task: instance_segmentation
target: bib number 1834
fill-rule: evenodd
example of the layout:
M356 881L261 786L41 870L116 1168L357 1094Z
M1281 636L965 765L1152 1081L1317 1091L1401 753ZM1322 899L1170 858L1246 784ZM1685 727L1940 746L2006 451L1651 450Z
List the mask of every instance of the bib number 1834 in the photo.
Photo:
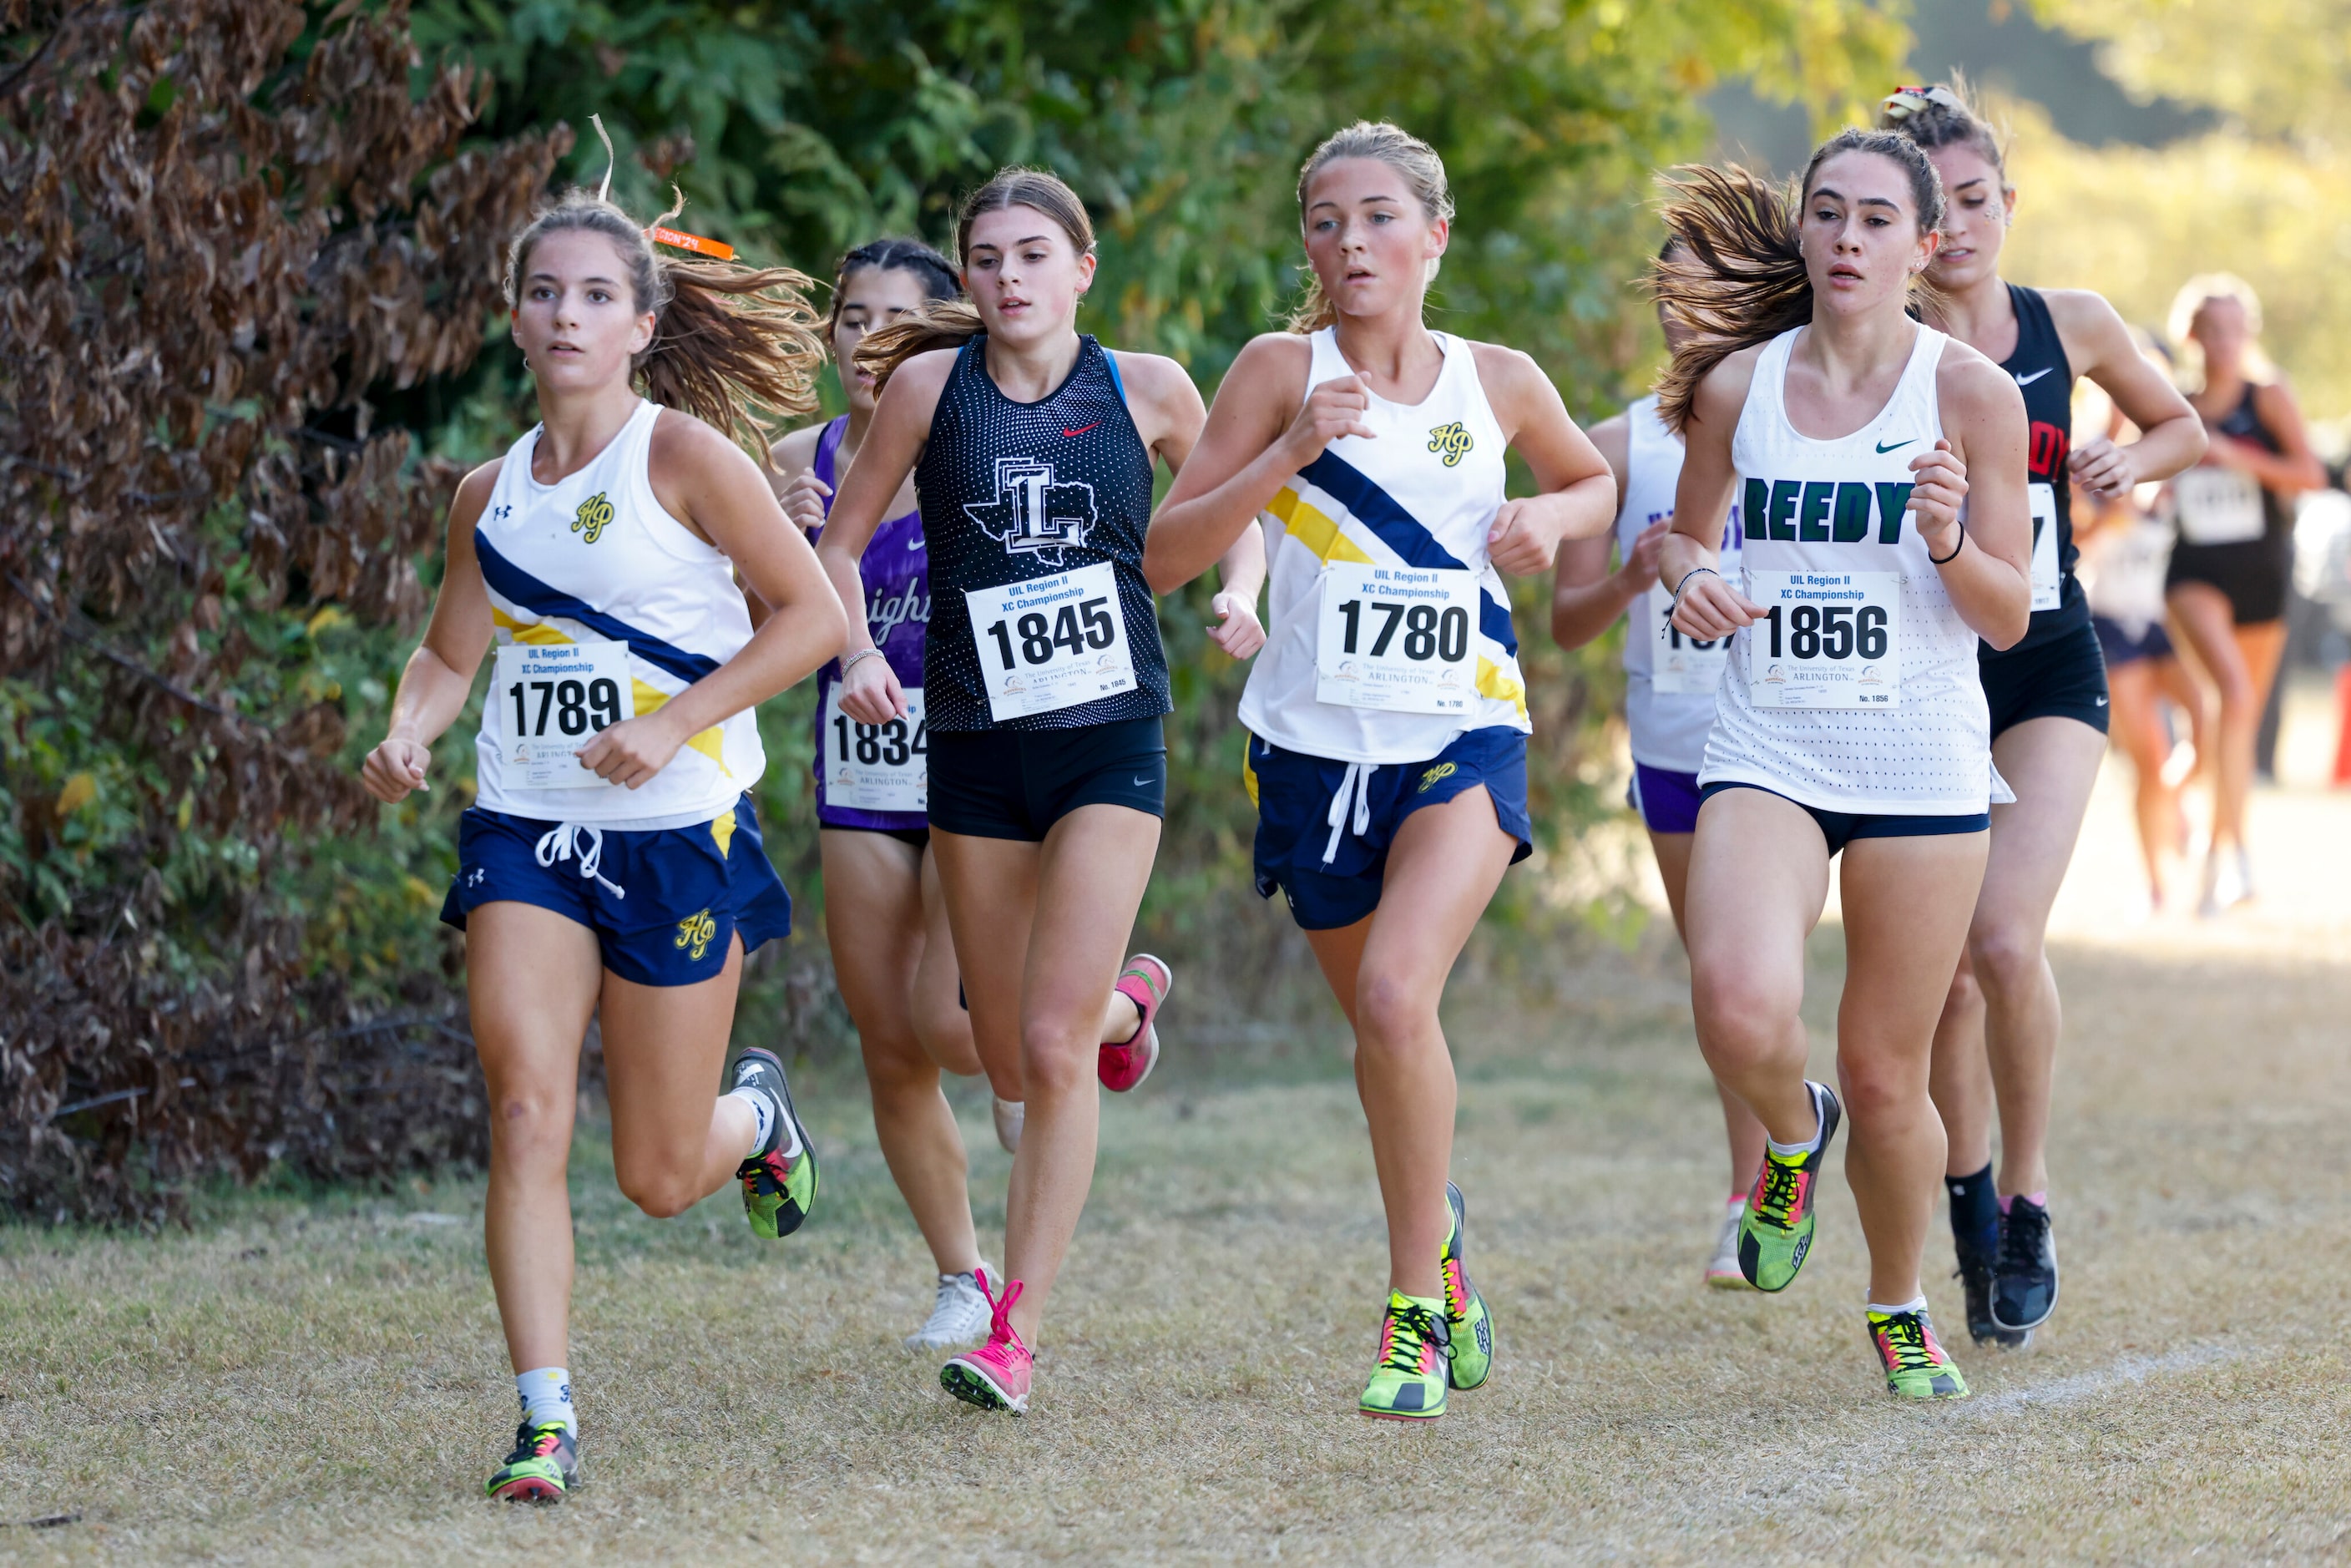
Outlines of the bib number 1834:
M838 684L828 686L823 718L821 767L827 805L855 810L919 813L926 810L927 729L922 687L904 688L908 712L880 726L862 723L841 711Z

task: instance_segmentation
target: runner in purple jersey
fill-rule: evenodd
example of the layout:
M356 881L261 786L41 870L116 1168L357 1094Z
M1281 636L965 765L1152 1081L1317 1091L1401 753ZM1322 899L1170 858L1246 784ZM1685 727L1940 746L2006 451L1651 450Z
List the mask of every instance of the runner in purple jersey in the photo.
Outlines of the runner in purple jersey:
M820 675L816 779L827 931L840 991L860 1035L879 1141L896 1183L933 1253L937 1274L935 1307L909 1346L943 1349L984 1338L991 1313L977 1280L980 1260L967 1193L967 1161L956 1122L941 1088L941 1070L968 1076L982 1071L967 1016L958 1003L958 971L928 840L925 737L918 706L890 726L862 726L841 714L833 701L841 672L835 662ZM849 252L837 274L828 333L850 406L848 414L789 434L772 449L779 500L814 542L875 410L872 379L854 371L851 352L866 332L959 290L957 273L939 253L914 240L883 239ZM864 611L883 656L911 696L920 690L930 601L927 552L911 482L902 489L860 563L869 600ZM998 1133L1008 1148L1017 1143L1023 1106L998 1101Z

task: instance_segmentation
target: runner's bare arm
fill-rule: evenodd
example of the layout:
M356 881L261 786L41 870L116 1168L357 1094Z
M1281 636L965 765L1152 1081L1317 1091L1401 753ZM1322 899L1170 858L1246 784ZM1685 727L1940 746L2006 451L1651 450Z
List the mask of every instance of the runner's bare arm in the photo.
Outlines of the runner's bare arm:
M804 532L812 531L825 521L823 500L832 492L812 471L817 447L826 423L820 422L788 434L770 446L768 478L787 517Z
M1550 622L1552 638L1562 648L1579 648L1603 634L1656 578L1656 560L1667 525L1662 522L1644 531L1634 558L1612 573L1609 563L1614 542L1611 533L1562 542L1558 550ZM1607 464L1622 495L1628 466L1629 424L1621 413L1595 424L1588 434L1593 446Z
M2271 432L2283 450L2274 454L2256 443L2223 436L2212 443L2213 453L2227 465L2249 474L2264 486L2286 497L2326 486L2325 466L2311 449L2304 417L2291 387L2281 372L2280 379L2255 388L2256 408L2264 427Z
M945 386L958 350L942 349L920 354L900 366L885 385L855 463L843 479L816 555L846 612L844 659L875 646L864 609L866 601L859 563L894 497L922 455ZM907 712L904 692L885 659L862 659L844 670L840 688L843 710L859 723L883 724Z
M1616 512L1616 484L1606 462L1568 414L1555 386L1530 355L1496 344L1470 344L1479 379L1510 447L1529 464L1538 494L1504 501L1489 529L1489 556L1495 567L1505 573L1526 575L1551 570L1561 540L1606 535Z
M722 665L653 712L606 727L580 754L583 765L610 781L634 788L653 779L689 737L766 700L808 676L839 651L845 632L842 612L804 537L788 522L760 466L720 432L685 414L664 410L655 424L648 459L649 476L657 498L727 556L740 578L772 611L747 643Z
M2198 462L2208 444L2201 420L2170 380L2138 350L2123 320L2103 296L2088 290L2050 290L2043 293L2069 365L2110 393L2117 410L2142 432L2138 439L2124 447L2104 434L2073 449L2067 464L2074 483L2095 497L2119 497L2140 483L2165 479Z
M1678 591L1673 623L1687 634L1707 641L1719 639L1756 620L1763 612L1719 575L1719 547L1737 482L1730 446L1761 350L1759 345L1733 352L1715 366L1700 382L1682 432L1686 447L1671 528L1659 549L1659 581Z
M2029 425L2022 392L2010 376L1983 356L1954 340L1947 346L1936 377L1945 435L1933 451L1914 459L1910 512L1960 620L1994 649L2013 645L2029 628L2031 606L2030 559L2032 537L2028 487Z
M1164 356L1117 350L1112 354L1122 384L1127 391L1129 408L1146 449L1167 466L1171 476L1179 474L1199 441L1207 412L1191 378L1176 361Z
M1155 592L1165 593L1200 575L1226 552L1290 478L1341 434L1371 434L1360 420L1369 404L1359 381L1352 376L1328 382L1304 395L1312 349L1305 338L1286 332L1261 335L1244 347L1220 384L1198 442L1158 509L1146 538L1144 570Z
M385 739L363 759L362 785L382 800L394 803L416 789L429 789L427 775L432 744L462 713L480 663L494 636L491 608L474 547L474 531L493 494L503 458L477 466L460 482L450 509L444 572L425 635L403 669L392 706Z

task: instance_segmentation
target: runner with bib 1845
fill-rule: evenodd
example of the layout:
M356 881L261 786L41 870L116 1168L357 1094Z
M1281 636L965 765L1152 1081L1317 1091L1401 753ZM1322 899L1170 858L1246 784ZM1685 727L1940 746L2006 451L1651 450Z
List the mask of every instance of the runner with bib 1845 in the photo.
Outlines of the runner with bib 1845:
M837 664L819 674L815 783L828 940L839 990L857 1030L883 1154L933 1255L937 1284L931 1315L905 1342L910 1348L936 1349L980 1340L990 1322L968 1196L967 1151L941 1084L941 1070L974 1076L982 1071L958 992L956 963L929 841L922 658L931 606L927 551L911 483L903 486L861 561L868 623L906 694L908 712L880 725L860 724L840 709ZM883 238L848 252L837 269L827 330L850 409L840 418L789 434L772 449L776 482L786 514L818 540L832 495L861 448L875 410L872 377L855 370L852 352L867 332L961 292L957 272L941 255L919 241ZM997 1101L999 1138L1018 1130L1019 1104Z
M1970 1335L1979 1343L2020 1348L2055 1306L2058 1276L2048 1214L2045 1151L2061 1002L2044 951L2047 925L2105 754L2110 711L2105 666L2075 568L2073 491L2102 499L2126 495L2139 481L2164 479L2196 460L2205 443L2193 412L2163 374L2139 353L2120 317L2100 295L2085 290L2035 290L2003 281L1998 267L2015 202L1998 138L1968 101L1964 85L1901 88L1885 100L1880 123L1921 145L1940 173L1949 204L1944 237L1927 275L1937 289L1927 320L1999 363L2022 392L2030 423L2032 617L2026 636L2007 649L1979 648L1995 762L2018 799L1993 807L1984 883L1935 1042L1933 1093L1949 1137L1947 1190ZM2092 378L2145 434L2126 447L2101 435L2074 445L2072 407L2075 377ZM2002 1152L1996 1190L1991 1166L1991 1124L1996 1095Z
M578 1446L566 1342L574 1258L567 1172L584 1036L592 1017L601 1027L615 1172L622 1192L649 1215L674 1217L737 1178L754 1232L773 1239L799 1228L816 1194L818 1169L774 1053L747 1049L716 1104L745 953L789 932L790 903L766 854L748 791L765 767L753 709L831 658L845 634L841 605L752 458L720 431L766 444L747 408L806 413L821 353L794 273L665 261L652 250L642 225L600 197L575 191L514 241L506 281L514 336L530 369L542 423L459 485L449 523L446 569L425 637L402 673L387 736L362 765L365 786L387 802L427 787L432 742L461 714L485 653L496 652L474 757L477 795L460 821L459 868L442 918L465 931L469 1010L491 1110L485 1240L524 1416L514 1450L486 1483L492 1498L557 1503L576 1479ZM772 611L754 632L737 575Z
M1301 220L1314 287L1290 330L1247 344L1221 385L1201 448L1170 491L1153 532L1147 563L1155 586L1176 587L1253 533L1262 511L1273 557L1270 639L1242 696L1246 778L1260 813L1254 852L1259 892L1282 891L1356 1037L1355 1066L1389 1227L1390 1272L1377 1357L1358 1407L1371 1416L1422 1421L1446 1413L1447 1389L1477 1388L1491 1368L1492 1322L1466 1270L1465 1204L1448 1178L1457 1089L1437 1003L1455 960L1510 863L1530 852L1525 738L1530 727L1503 573L1547 570L1562 538L1603 534L1614 507L1607 469L1535 362L1519 351L1429 331L1424 297L1449 238L1453 207L1442 162L1428 145L1390 124L1357 123L1326 140L1301 171ZM1539 494L1506 499L1504 454L1524 457Z
M2015 643L2030 621L2027 421L2015 382L1984 357L1909 316L1914 282L1936 254L1945 199L1936 170L1914 142L1887 132L1846 131L1815 151L1791 212L1780 192L1742 170L1687 169L1669 187L1665 219L1682 245L1655 269L1667 312L1691 328L1661 384L1660 412L1687 446L1659 575L1675 588L1675 623L1701 640L1736 634L1705 759L1687 902L1697 1029L1715 1075L1756 1111L1770 1137L1740 1229L1740 1268L1761 1290L1786 1289L1810 1253L1826 1151L1848 1107L1854 1133L1846 1165L1871 1260L1866 1329L1887 1389L1907 1399L1963 1396L1967 1384L1933 1333L1919 1268L1946 1146L1928 1086L1934 1025L1959 956L1984 867L1994 776L1976 642ZM1840 1097L1805 1076L1804 940L1824 908L1831 858L1840 854L1846 964L1837 1028ZM1715 542L1735 496L1743 521L1743 585L1724 579Z
M1562 543L1550 618L1553 640L1564 648L1583 647L1629 614L1623 655L1633 777L1628 802L1643 819L1677 932L1685 926L1686 885L1699 797L1698 773L1716 713L1718 688L1730 652L1729 639L1693 639L1673 625L1668 612L1671 597L1657 580L1657 559L1671 522L1683 455L1682 439L1662 424L1654 393L1592 428L1591 438L1615 475L1620 498L1614 535ZM1739 1226L1766 1142L1763 1128L1742 1100L1718 1085L1729 1151L1731 1192L1721 1211L1705 1278L1718 1289L1748 1289L1738 1261ZM1736 580L1741 539L1740 505L1734 501L1721 535L1721 571ZM1686 329L1660 316L1668 351L1687 338ZM1621 564L1608 568L1612 541Z
M924 653L932 842L978 1051L998 1096L1027 1106L1007 1207L1006 1279L982 1278L993 1311L987 1344L946 1362L940 1380L957 1397L992 1409L1026 1410L1043 1304L1066 1256L1093 1176L1101 1086L1130 1091L1150 1071L1159 1049L1155 1019L1173 978L1165 963L1144 954L1120 963L1155 857L1165 806L1168 674L1141 564L1156 458L1180 468L1205 416L1190 379L1171 360L1109 351L1074 325L1095 266L1092 224L1074 193L1049 173L1007 169L965 200L957 246L970 304L940 304L867 336L855 362L874 374L879 399L872 426L834 503L818 553L847 605L867 605L859 563L910 472L916 484L935 605ZM839 704L854 722L878 726L906 715L906 693L863 616L852 616ZM1252 600L1262 545L1236 546L1235 569Z

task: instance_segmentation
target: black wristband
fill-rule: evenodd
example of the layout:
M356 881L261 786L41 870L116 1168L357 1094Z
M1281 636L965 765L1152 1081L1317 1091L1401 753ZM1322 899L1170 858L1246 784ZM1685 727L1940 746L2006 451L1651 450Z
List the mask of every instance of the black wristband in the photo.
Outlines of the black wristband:
M1929 554L1929 563L1939 567L1954 559L1963 549L1967 539L1967 534L1964 517L1957 520L1960 538L1949 554L1938 559Z

